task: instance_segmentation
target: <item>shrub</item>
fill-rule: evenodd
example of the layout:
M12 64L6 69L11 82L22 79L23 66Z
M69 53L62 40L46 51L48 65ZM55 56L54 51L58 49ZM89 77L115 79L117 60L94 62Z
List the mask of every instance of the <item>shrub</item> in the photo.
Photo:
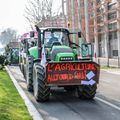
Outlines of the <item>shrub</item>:
M6 57L4 55L0 55L0 70L3 69L4 65L4 62Z

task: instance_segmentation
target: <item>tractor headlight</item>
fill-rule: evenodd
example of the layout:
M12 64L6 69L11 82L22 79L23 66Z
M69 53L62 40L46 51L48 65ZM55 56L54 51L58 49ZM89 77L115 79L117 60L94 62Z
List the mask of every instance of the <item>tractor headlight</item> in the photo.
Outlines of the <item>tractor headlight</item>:
M61 57L60 60L63 61L72 61L74 59L71 57Z

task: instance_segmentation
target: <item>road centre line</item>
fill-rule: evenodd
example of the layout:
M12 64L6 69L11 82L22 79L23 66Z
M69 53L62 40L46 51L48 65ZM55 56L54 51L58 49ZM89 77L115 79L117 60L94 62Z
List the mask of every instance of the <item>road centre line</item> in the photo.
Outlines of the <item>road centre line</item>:
M118 107L118 106L111 103L101 98L97 97L94 98L97 100L98 100L103 103L112 107L113 108L114 108L120 111L120 107Z

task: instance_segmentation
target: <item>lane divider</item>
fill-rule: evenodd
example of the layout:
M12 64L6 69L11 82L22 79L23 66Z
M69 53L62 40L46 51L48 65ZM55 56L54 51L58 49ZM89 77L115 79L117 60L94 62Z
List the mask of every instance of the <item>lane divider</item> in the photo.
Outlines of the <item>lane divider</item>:
M95 97L96 100L98 100L103 103L110 106L110 107L115 108L115 109L120 111L120 107L118 107L118 106L111 103L105 100L98 97Z
M26 95L21 87L17 82L15 78L13 76L8 67L5 67L5 68L9 75L11 79L14 84L20 95L23 99L25 103L25 104L27 107L30 114L33 118L33 120L43 120L43 118L42 117L33 104Z

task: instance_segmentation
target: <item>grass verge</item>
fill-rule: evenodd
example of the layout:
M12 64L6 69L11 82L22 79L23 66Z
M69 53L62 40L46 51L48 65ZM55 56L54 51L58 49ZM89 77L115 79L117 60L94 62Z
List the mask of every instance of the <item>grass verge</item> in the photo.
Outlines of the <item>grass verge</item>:
M32 120L32 117L30 116L28 111L25 105L23 100L20 96L15 87L10 79L10 78L6 71L4 70L0 70L0 120Z
M104 69L115 69L117 67L107 66L102 66L99 68Z

